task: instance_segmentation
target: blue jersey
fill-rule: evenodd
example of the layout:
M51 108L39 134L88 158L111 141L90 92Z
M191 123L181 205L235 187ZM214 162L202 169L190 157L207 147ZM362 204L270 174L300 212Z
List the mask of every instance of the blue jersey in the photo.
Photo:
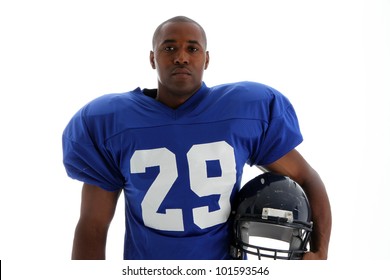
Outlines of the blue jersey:
M146 95L146 91L139 88L126 93L105 95L92 101L77 112L66 128L63 135L63 146L64 164L70 177L98 186L108 191L124 189L126 218L126 231L124 249L124 259L229 259L230 227L228 220L231 210L231 204L240 187L244 164L265 165L275 161L297 146L302 140L296 115L288 99L276 90L261 84L249 82L233 83L209 88L205 84L188 100L177 109L173 109Z

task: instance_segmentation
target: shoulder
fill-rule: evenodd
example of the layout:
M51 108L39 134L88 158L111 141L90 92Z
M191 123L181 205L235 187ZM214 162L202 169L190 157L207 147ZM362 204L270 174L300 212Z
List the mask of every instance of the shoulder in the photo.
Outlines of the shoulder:
M270 116L274 117L281 114L291 106L291 104L287 97L273 87L260 83L247 81L233 83L220 85L211 88L211 93L217 97L215 98L221 99L225 105L229 104L239 111L254 115Z
M91 101L84 106L81 110L85 116L100 116L109 115L127 108L136 101L141 92L140 87L132 91L121 93L112 93L103 95Z
M138 107L134 105L140 97L139 96L142 91L138 88L132 91L121 93L116 93L106 94L96 98L85 105L75 113L64 130L64 134L70 139L75 139L85 134L92 134L98 138L98 134L104 136L104 139L116 133L123 121L124 120L128 120L127 115Z
M255 100L264 101L276 98L285 98L284 95L274 88L264 84L255 82L247 81L243 81L241 82L231 83L219 85L211 88L212 92L219 94L227 95L232 98L236 97L242 100L251 100L251 101Z

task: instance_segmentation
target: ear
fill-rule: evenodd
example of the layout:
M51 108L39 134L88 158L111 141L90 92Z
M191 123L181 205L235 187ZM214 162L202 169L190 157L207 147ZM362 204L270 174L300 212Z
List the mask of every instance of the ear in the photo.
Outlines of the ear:
M149 60L150 58L150 63L153 69L156 69L155 62L154 52L152 51L150 51L150 56Z
M208 67L209 63L209 58L210 60L209 56L209 52L207 50L206 53L206 59L204 69L205 71Z

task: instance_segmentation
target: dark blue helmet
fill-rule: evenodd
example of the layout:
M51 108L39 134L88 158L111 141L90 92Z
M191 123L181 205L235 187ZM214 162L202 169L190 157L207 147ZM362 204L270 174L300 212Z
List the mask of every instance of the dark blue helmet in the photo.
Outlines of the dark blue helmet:
M310 234L312 230L311 211L309 203L305 193L301 187L295 182L287 177L272 173L265 173L256 177L245 184L239 192L232 211L233 219L233 231L234 237L232 249L232 254L235 259L246 259L250 255L255 255L260 259L264 258L283 259L301 259L307 248L310 238ZM269 246L267 241L277 240L286 245L286 248L275 248Z

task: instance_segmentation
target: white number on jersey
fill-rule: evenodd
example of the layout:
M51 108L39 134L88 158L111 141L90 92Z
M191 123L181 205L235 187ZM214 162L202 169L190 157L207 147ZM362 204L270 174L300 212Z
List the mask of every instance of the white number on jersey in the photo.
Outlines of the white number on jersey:
M192 146L187 155L189 170L190 188L200 197L212 195L221 195L218 202L220 209L215 211L210 212L207 206L194 208L193 213L194 223L202 229L226 222L230 214L231 208L229 199L236 180L236 173L234 151L232 147L223 141ZM157 148L159 149L139 150L134 153L130 161L131 167L130 173L144 173L147 167L160 166L160 172L148 190L141 204L142 214L143 219L146 226L160 230L179 231L184 231L183 213L181 209L166 209L166 213L157 213L158 210L178 176L176 158L175 154L165 148ZM207 161L218 160L220 164L222 173L220 177L207 177Z

